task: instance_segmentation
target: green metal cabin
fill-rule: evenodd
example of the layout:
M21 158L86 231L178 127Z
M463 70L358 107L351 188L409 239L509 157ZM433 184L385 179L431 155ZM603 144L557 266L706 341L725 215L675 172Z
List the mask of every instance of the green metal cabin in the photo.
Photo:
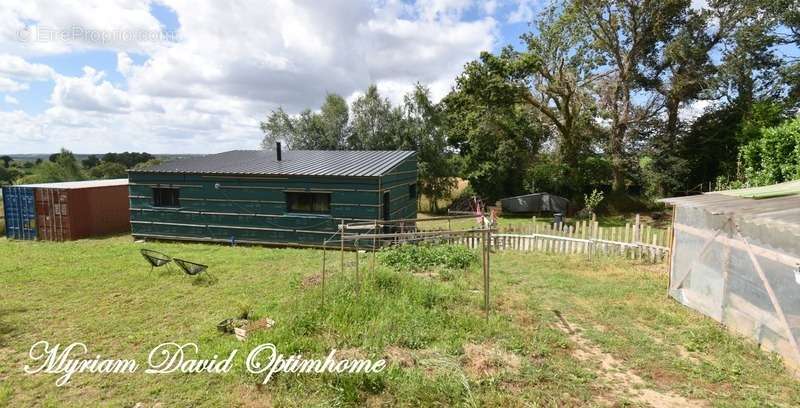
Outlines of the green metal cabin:
M240 150L169 162L140 171L129 170L129 188L131 231L134 238L144 238L214 242L232 242L288 246L319 246L336 232L340 222L416 219L417 204L417 159L414 151L281 151L279 146L275 151L255 150Z

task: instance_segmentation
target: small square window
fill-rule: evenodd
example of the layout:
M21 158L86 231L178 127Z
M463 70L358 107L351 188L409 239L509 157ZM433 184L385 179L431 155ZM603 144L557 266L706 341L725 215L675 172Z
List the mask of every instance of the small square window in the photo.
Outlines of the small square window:
M409 187L409 198L412 199L416 199L417 197L417 185L415 184L410 184Z
M153 188L153 206L158 207L180 207L179 198L179 189L173 188Z
M330 209L331 193L313 193L287 192L286 195L288 212L307 213L330 213Z

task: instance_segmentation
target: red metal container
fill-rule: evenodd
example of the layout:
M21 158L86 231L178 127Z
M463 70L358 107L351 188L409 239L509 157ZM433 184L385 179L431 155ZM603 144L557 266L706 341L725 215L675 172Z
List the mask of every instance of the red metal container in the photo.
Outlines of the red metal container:
M113 179L27 185L34 189L35 202L37 218L37 237L41 240L63 241L130 231L129 212L128 179Z

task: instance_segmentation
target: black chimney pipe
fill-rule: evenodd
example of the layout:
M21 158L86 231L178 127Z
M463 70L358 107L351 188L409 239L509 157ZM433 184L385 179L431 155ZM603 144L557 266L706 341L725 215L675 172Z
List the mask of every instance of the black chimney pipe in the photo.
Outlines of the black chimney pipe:
M276 153L277 161L281 161L282 160L281 151L281 142L277 141L276 144Z

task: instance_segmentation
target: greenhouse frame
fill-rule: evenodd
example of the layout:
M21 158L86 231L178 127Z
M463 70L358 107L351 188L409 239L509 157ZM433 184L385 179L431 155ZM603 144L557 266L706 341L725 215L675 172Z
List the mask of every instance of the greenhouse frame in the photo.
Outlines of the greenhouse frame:
M717 320L735 332L753 339L764 349L780 354L788 366L797 370L800 366L800 238L800 182L791 182L772 186L717 192L694 196L670 198L661 201L673 206L673 224L674 236L671 249L669 295L683 304Z

